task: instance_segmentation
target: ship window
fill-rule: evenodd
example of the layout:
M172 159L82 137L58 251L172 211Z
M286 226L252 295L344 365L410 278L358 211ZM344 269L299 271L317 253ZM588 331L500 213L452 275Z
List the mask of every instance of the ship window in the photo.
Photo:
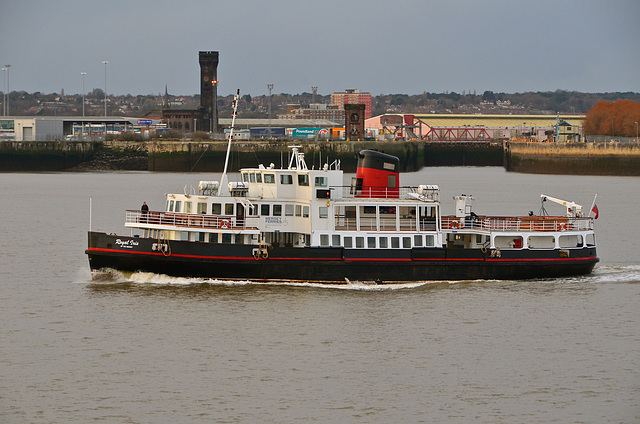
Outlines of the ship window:
M301 186L309 186L309 181L308 174L298 174L298 185Z
M236 234L235 237L235 244L243 244L243 234Z
M171 200L169 203L169 211L173 211L174 209L173 210L174 206L174 200Z
M396 188L396 176L394 175L388 175L388 188Z
M233 236L229 233L223 233L222 236L222 243L225 243L230 244L231 242L231 236Z
M420 235L414 235L414 246L418 247L422 247L422 236Z
M205 203L198 203L197 206L197 213L200 214L206 214L207 206L207 204Z
M530 236L528 239L528 247L531 249L551 249L555 247L555 238L552 236ZM513 247L514 236L509 238L512 240L508 240L508 247ZM502 247L497 244L498 237L496 237L496 247ZM505 236L501 238L506 238Z
M320 237L320 245L323 246L329 246L329 236L326 234L321 234Z
M356 237L356 248L364 248L364 237Z
M379 241L379 247L382 248L388 248L388 241L387 237L379 237L378 243Z
M308 206L303 206L303 217L307 218L309 217L310 207Z
M434 247L435 245L435 237L432 235L426 235L425 238L425 247Z
M234 206L233 203L225 203L225 215L233 215Z
M256 181L256 177L255 173L250 173L250 181L251 183L255 183Z
M181 212L181 206L182 202L180 201L176 201L175 208L175 212Z
M299 217L302 215L302 205L295 205L295 214L298 218Z
M256 173L256 182L258 183L262 183L262 174L260 173Z
M275 175L273 174L264 174L264 182L268 184L275 184Z
M352 239L353 238L349 236L345 236L343 239L345 249L346 248L352 248L353 246Z
M209 236L209 242L214 243L218 243L218 233L210 233Z
M583 239L582 235L576 234L578 235L561 235L559 238L559 246L562 248L583 247Z
M316 175L315 180L315 186L320 187L326 187L327 185L327 177L317 177Z
M180 240L184 241L188 241L189 239L189 232L185 231L181 231L180 234Z
M263 216L269 216L270 212L270 205L268 204L261 204L260 214Z
M214 215L221 215L222 213L222 205L219 203L214 203L210 206L212 206L211 213Z
M243 182L249 182L249 175L248 173L244 173L242 174L243 180Z
M328 208L325 206L320 206L319 209L319 218L327 218L328 216Z
M340 238L341 238L339 234L333 234L332 237L332 245L333 247L337 247L341 246L340 242Z
M374 237L367 237L367 244L368 248L375 248L376 246L376 238Z
M276 204L274 204L273 207L273 216L281 216L282 214L282 205Z
M192 202L185 202L185 213L191 213L192 211Z
M403 248L411 248L411 237L403 237Z
M399 241L399 237L391 237L391 247L394 248L399 248L400 246Z
M198 241L200 242L204 242L205 240L205 233L201 232L198 232Z
M294 205L292 204L285 204L285 216L293 216L294 214Z
M289 174L284 174L280 176L280 183L284 185L289 185L293 184L293 176Z
M586 245L589 246L594 246L596 245L595 234L589 233L591 234L587 234L586 239Z

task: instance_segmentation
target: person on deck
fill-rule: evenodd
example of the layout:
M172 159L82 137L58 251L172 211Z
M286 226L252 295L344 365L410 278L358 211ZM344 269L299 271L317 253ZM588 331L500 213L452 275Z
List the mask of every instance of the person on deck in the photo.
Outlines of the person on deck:
M147 222L147 219L149 208L145 201L144 201L142 206L141 207L141 222Z

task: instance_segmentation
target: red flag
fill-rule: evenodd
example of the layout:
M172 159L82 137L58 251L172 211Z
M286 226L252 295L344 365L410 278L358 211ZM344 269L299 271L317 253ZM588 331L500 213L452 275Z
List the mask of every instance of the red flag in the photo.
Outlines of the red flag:
M594 219L598 219L599 213L599 211L597 205L594 204L593 209L592 207L592 212L594 212L595 216L594 215Z

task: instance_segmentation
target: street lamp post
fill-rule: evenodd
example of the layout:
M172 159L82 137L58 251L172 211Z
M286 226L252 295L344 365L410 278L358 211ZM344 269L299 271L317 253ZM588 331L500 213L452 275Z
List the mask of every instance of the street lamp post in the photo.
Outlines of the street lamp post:
M86 72L81 72L82 78L82 116L83 118L81 131L81 135L80 139L83 140L84 136L84 127L85 107L85 78Z
M270 138L272 133L271 126L271 120L272 100L272 89L274 88L274 84L270 83L272 84L267 84L267 87L269 91L269 107L268 111L269 121L269 126L268 133L269 131L269 136Z
M0 69L3 71L3 116L6 116L6 95L7 97L6 90L6 74L7 68L4 67Z
M85 116L85 78L86 72L81 72L82 78L82 113L83 119Z
M217 81L218 80L214 79L211 81L212 85L212 100L211 111L210 118L211 116L210 132L214 137L217 132L217 88Z
M105 65L105 80L104 101L104 115L106 118L107 114L107 65L109 62L105 60L105 61L101 62Z
M4 65L7 71L7 87L6 108L6 112L5 116L9 116L10 114L10 69L11 65L9 63L8 65Z

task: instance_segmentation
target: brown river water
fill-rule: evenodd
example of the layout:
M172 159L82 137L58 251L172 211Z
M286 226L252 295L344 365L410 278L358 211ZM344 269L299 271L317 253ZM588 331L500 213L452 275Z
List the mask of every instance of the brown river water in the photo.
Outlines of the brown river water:
M600 216L596 223L599 263L592 275L572 278L519 281L424 282L394 286L355 283L339 287L305 284L277 285L174 278L140 273L110 281L91 281L85 251L89 226L89 197L93 199L92 229L128 234L123 225L126 209L138 209L145 200L152 210L163 208L165 192L182 192L185 187L218 177L211 174L160 174L143 172L0 174L2 249L0 256L0 423L295 423L640 423L640 274L640 190L638 177L598 177L512 174L501 168L431 168L401 176L401 185L439 184L445 213L454 213L453 194L473 194L475 213L517 215L540 210L540 193L578 202L588 209L596 192ZM563 213L561 206L546 204L548 212Z

